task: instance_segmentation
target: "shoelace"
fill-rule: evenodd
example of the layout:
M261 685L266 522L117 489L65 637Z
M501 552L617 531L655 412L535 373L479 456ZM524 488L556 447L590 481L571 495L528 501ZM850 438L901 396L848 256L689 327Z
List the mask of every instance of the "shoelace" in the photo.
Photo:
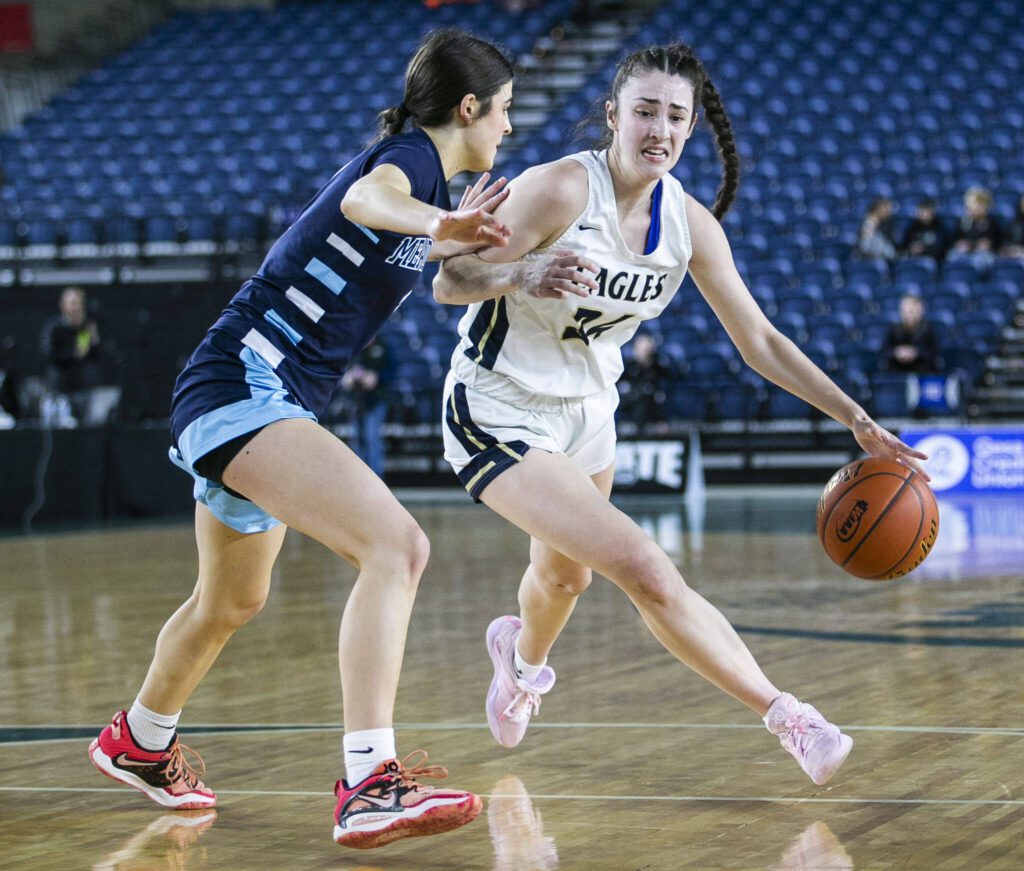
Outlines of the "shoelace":
M783 724L786 729L786 736L802 753L806 752L808 743L812 737L812 731L819 731L821 727L813 713L806 710L806 705L800 705L794 713L784 719Z
M195 750L177 740L169 751L170 759L167 771L169 780L173 782L180 776L190 788L196 788L200 781L200 777L206 774L206 768L204 760ZM194 759L199 766L197 771L185 758L185 751Z
M540 693L524 679L517 679L516 686L520 689L507 706L503 713L503 717L514 722L520 722L529 718L537 713L541 705Z
M402 784L417 789L421 786L416 782L416 778L431 778L442 779L448 777L448 770L442 765L423 765L429 756L423 749L417 749L406 755L401 761L397 761L398 769L397 776Z

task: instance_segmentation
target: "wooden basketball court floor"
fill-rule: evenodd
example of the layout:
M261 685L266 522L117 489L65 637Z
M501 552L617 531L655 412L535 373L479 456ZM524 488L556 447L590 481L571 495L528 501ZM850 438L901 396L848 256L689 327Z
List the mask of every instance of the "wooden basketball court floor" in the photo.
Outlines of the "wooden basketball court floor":
M149 525L0 539L0 867L16 869L536 869L821 868L1018 869L1024 867L1024 508L1020 499L943 500L941 534L933 555L912 577L883 585L849 579L827 561L813 534L814 493L780 490L710 494L706 502L635 501L624 506L676 559L688 581L724 610L777 684L812 702L856 739L850 760L827 787L814 787L756 717L674 661L651 637L625 597L601 579L586 593L551 659L559 678L520 748L503 750L490 737L481 708L492 672L482 639L489 619L512 610L526 554L526 537L469 500L408 503L434 543L412 622L396 715L400 752L422 747L451 771L451 782L484 794L486 810L464 830L366 852L345 850L331 841L332 784L340 774L340 704L335 659L337 625L354 573L314 542L289 533L268 607L232 641L184 713L183 739L203 755L222 803L215 812L165 813L132 790L108 783L87 762L86 745L117 708L129 705L142 678L159 625L190 591L196 566L190 525Z

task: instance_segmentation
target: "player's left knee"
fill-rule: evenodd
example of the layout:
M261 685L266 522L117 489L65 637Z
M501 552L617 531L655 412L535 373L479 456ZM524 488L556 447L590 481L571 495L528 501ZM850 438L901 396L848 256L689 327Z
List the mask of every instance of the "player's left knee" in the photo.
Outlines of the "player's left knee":
M656 548L652 547L632 554L627 558L618 582L632 599L653 607L665 607L685 594L686 585L665 554Z
M592 572L588 567L577 564L567 564L563 562L553 563L535 559L532 563L533 573L538 582L548 591L556 594L568 596L577 596L583 593L590 585L592 581Z
M547 578L547 586L562 594L569 596L579 596L589 587L592 581L592 573L588 568L577 571L559 572Z
M213 627L218 627L223 634L231 634L245 625L261 612L267 600L267 594L263 593L239 598L219 599L215 601L205 601L201 599L197 604L200 614L206 623Z

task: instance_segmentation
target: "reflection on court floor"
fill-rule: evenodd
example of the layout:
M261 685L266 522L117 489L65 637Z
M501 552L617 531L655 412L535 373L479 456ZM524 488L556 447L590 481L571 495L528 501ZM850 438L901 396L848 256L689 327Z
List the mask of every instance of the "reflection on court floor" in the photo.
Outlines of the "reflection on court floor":
M632 499L619 504L670 553L687 581L721 609L777 684L812 701L855 738L851 758L827 788L813 787L752 713L690 672L660 647L624 594L600 578L587 590L551 656L559 680L520 747L508 751L492 743L482 708L491 674L482 636L491 618L516 609L516 588L528 558L528 539L491 513L467 501L409 505L433 544L410 630L395 720L400 750L423 747L451 772L451 782L486 796L486 813L466 829L354 856L332 843L331 786L340 773L341 708L335 662L337 624L356 573L317 544L289 532L266 609L232 640L187 707L182 729L204 758L221 800L216 814L171 815L97 776L86 759L88 740L140 685L158 626L192 588L196 569L192 529L180 524L0 539L0 820L0 864L14 868L456 869L621 871L726 868L1024 868L1024 694L1018 692L1024 634L1021 576L1024 511L1013 499L942 497L939 543L921 569L895 582L873 583L849 577L828 560L814 534L814 490L711 491L705 499Z

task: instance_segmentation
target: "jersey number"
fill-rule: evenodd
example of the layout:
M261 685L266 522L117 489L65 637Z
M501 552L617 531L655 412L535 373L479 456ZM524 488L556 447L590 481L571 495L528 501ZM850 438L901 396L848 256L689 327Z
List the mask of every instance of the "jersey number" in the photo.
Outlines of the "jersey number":
M580 308L572 315L578 326L566 327L562 335L562 340L579 339L586 345L616 325L632 317L632 315L623 315L615 319L601 323L595 323L602 315L601 311L584 308Z

